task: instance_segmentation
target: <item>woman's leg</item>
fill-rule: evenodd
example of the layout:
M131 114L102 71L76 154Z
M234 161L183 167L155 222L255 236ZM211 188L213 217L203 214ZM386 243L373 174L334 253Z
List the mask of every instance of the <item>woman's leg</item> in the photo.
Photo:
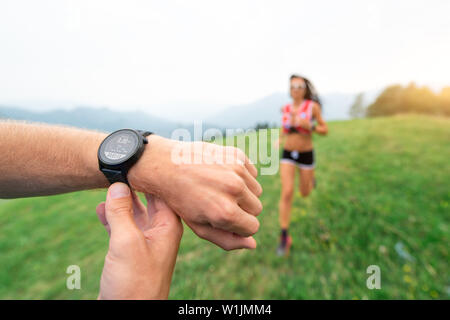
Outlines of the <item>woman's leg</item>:
M279 218L281 229L286 229L289 227L291 210L294 191L295 174L296 166L290 163L280 163L281 189L281 195L279 205Z
M314 187L314 169L311 169L299 168L300 175L300 183L299 181L300 191L302 197L307 197L310 193Z
M281 195L279 205L279 219L281 228L281 232L280 243L277 249L277 254L280 256L288 256L292 240L288 233L288 229L290 221L291 210L293 197L294 193L294 188L296 165L289 163L281 163L280 173L282 185L281 191Z

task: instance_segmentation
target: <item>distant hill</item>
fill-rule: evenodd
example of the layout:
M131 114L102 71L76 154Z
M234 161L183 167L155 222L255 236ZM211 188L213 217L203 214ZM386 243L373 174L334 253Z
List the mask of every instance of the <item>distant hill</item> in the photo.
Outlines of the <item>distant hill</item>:
M176 128L185 128L193 135L193 120L197 115L194 109L191 117L186 117L184 121L172 121L141 111L130 111L122 112L103 107L101 108L82 106L71 108L58 109L53 105L51 109L40 106L44 111L35 111L36 107L33 103L29 107L6 105L0 105L0 118L5 118L66 125L109 132L122 128L137 128L150 130L162 136L169 137ZM209 128L217 128L221 130L225 128L253 128L258 123L268 123L275 126L280 125L280 107L291 100L286 93L275 93L249 104L239 105L226 108L211 116L198 120L203 120L203 131ZM354 100L356 95L336 93L337 94L326 94L321 96L323 104L323 113L326 120L344 120L349 119L349 109ZM365 103L370 104L375 100L376 92L365 93ZM183 112L187 115L190 109L188 104Z
M162 136L170 137L174 129L181 128L186 128L191 134L193 138L193 125L176 123L150 115L144 112L136 111L119 112L104 108L80 107L70 110L54 110L41 112L26 110L28 109L6 106L0 106L0 118L29 121L72 126L82 128L91 129L109 132L123 128L129 128L144 129L152 131ZM203 123L203 130L208 128L217 126L210 125Z
M118 112L103 108L78 107L72 110L56 110L41 112L31 111L20 108L0 106L0 118L6 118L18 120L24 120L36 122L40 122L66 125L83 128L92 129L108 132L123 128L140 128L144 129L151 128L154 132L167 137L177 125L166 120L160 119L146 114L142 112Z
M233 128L233 127L240 128L254 127L256 123L266 122L270 124L280 125L281 116L280 111L281 106L291 101L287 93L275 93L249 104L234 106L221 111L214 115L207 118L206 120L211 123L219 123L223 126ZM326 120L346 120L350 118L349 114L349 110L357 94L330 93L320 96L323 106L323 114ZM368 104L372 102L378 93L378 91L373 91L365 93L365 103Z

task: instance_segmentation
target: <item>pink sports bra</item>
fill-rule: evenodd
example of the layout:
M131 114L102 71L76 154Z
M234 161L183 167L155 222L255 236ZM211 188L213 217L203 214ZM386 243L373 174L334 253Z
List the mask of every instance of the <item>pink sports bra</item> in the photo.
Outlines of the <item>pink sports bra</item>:
M282 109L282 126L283 132L288 133L293 129L300 133L309 134L312 132L303 128L299 126L297 127L291 127L291 118L292 104L286 104ZM303 119L308 119L311 123L312 119L312 114L313 100L304 100L298 109L298 115Z

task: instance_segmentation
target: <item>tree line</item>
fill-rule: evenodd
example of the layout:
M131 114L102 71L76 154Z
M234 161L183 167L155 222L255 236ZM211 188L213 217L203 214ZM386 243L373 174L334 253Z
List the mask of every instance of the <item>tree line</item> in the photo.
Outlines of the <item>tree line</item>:
M444 116L450 116L450 87L444 87L439 92L435 92L425 86L420 87L412 83L406 86L393 85L386 88L377 98L373 103L368 106L364 106L362 93L358 95L350 109L350 114L353 118L387 116L403 113L417 113Z

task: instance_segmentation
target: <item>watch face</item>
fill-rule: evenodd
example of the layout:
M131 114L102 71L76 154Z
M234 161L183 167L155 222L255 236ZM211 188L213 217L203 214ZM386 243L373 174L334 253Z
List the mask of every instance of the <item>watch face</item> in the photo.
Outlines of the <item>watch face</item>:
M116 132L107 137L102 144L100 148L99 155L104 163L111 164L120 164L129 159L133 155L135 154L138 148L139 141L137 135L134 131L125 129Z

